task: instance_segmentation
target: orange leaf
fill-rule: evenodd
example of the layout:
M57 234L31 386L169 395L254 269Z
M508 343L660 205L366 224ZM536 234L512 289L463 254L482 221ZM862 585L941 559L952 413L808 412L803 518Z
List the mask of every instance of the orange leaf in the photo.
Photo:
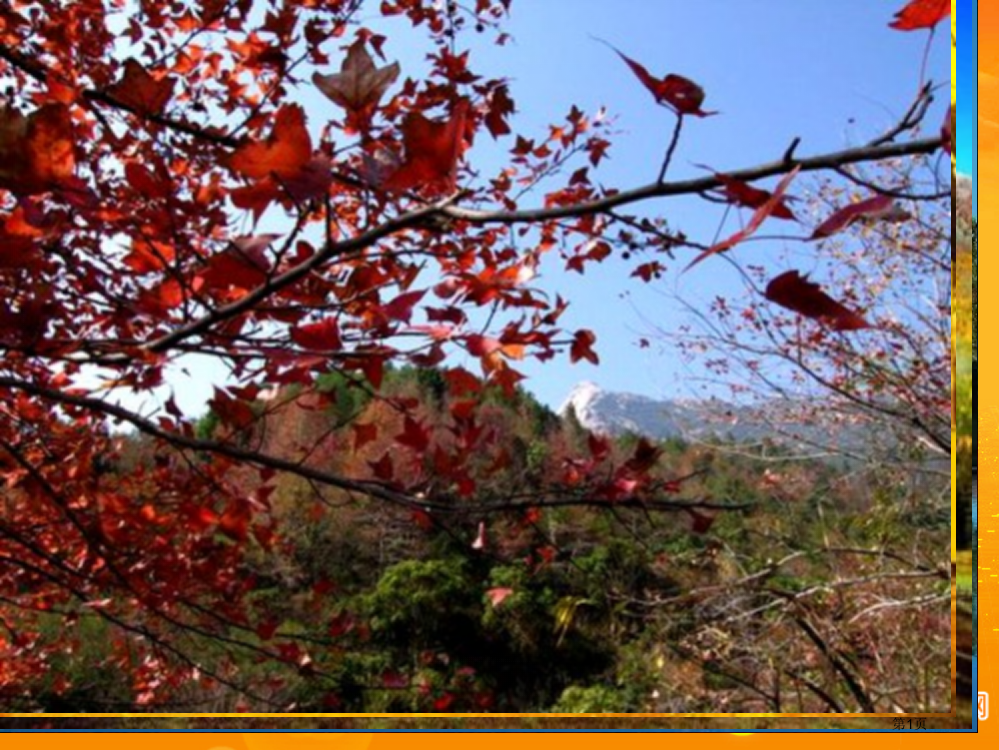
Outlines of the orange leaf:
M22 201L17 204L11 214L3 218L3 231L10 236L29 238L39 238L46 235L45 226L30 209L27 201Z
M278 187L271 178L266 178L255 183L231 190L229 195L234 205L240 208L250 211L254 214L255 221L259 221L260 217L270 204L274 200L279 196Z
M773 279L766 288L765 295L767 299L788 309L808 317L826 322L833 330L844 331L869 328L870 324L861 316L830 297L822 291L818 284L808 281L807 276L801 276L797 270L790 270Z
M228 165L232 170L249 179L261 179L273 174L282 177L294 177L304 169L310 160L312 150L311 139L305 125L305 113L299 105L284 105L277 113L271 135L263 142L247 143L237 148L228 160Z
M73 127L70 113L66 105L52 104L40 108L29 119L27 146L30 153L33 177L40 182L51 186L63 182L72 176L75 165Z
M173 246L157 240L143 237L143 238L132 238L132 250L123 260L132 270L139 274L144 274L163 270L170 263L174 260L175 250Z
M0 111L0 188L6 188L21 196L42 193L64 185L72 178L75 167L75 142L70 111L64 104L46 104L27 117L17 111L6 107Z
M149 288L143 289L139 294L137 305L143 311L155 315L160 315L179 306L185 301L185 290L176 278L167 278L158 284Z

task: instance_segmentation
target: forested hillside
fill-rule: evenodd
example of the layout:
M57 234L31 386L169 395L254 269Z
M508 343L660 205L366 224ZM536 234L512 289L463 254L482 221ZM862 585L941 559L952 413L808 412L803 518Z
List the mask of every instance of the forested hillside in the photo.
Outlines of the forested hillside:
M289 457L310 445L305 464L388 480L395 472L426 479L427 509L398 507L289 476L263 486L256 474L233 466L214 478L269 510L276 532L223 506L200 513L205 545L247 544L251 549L229 584L252 599L253 623L223 608L203 614L224 627L191 653L214 676L178 687L158 709L239 712L271 707L290 712L610 712L822 712L905 704L942 711L949 703L949 578L943 558L913 558L901 552L914 535L938 539L942 549L949 534L946 513L933 514L924 501L819 462L782 459L777 446L654 444L638 437L604 438L557 417L522 390L509 397L462 374L462 389L452 388L456 373L414 368L390 371L377 398L360 381L330 376L319 395L277 389L251 407L261 415L238 440ZM115 711L131 704L136 686L120 680L129 641L94 619L74 648L58 657L55 673L8 700L10 711ZM450 433L481 477L473 504L459 479L441 487L433 484L448 456L441 451L404 457L392 443L400 431L421 442L403 406L417 404L420 420ZM157 472L178 469L151 441L138 437L120 437L118 453L101 466L110 487L117 473L141 471L154 483ZM562 501L573 489L555 482L568 465L582 477L598 472L617 487L618 500L607 509ZM645 467L670 500L631 498L627 472ZM197 426L206 439L233 429L209 413ZM278 671L255 654L276 647L295 672ZM521 513L491 511L491 496L522 500ZM879 611L877 601L925 601L928 605ZM241 687L220 677L239 668ZM781 681L801 690L776 690Z

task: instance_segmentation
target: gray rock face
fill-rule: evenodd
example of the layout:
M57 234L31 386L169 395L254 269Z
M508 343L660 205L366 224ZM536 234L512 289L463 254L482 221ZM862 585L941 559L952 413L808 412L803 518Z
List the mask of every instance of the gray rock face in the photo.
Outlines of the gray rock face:
M659 400L636 394L606 391L589 381L576 385L558 411L563 417L571 407L582 425L594 432L615 435L633 433L654 439L681 438L687 440L705 440L713 437L738 441L756 440L774 432L769 427L753 423L750 410L718 400Z
M576 385L557 412L563 417L572 409L582 426L596 433L616 435L632 433L656 440L678 438L689 442L718 441L758 444L766 440L794 452L825 455L833 462L864 460L875 446L879 452L893 453L903 447L896 436L861 412L846 406L817 413L808 402L777 399L753 406L734 405L719 399L705 400L682 399L660 400L636 394L606 391L590 381ZM929 457L934 462L941 460Z

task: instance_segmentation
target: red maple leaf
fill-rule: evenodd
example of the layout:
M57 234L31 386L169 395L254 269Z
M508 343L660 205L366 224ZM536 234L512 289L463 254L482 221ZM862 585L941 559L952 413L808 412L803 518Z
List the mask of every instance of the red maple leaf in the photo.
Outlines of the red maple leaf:
M609 439L606 436L590 433L587 438L588 447L593 460L597 462L601 462L609 456L611 447Z
M796 270L790 270L771 280L765 291L765 298L802 315L825 322L834 330L845 331L869 328L870 324L860 315L833 299L823 292L818 284L809 281Z
M426 451L429 443L429 434L428 430L415 420L407 416L404 423L404 430L394 439L397 443L409 448L418 453L422 453Z
M251 142L241 145L228 159L228 166L242 176L251 179L261 179L273 174L282 177L296 176L310 161L312 150L311 140L305 125L305 114L300 105L283 105L277 112L271 134L265 142Z
M487 357L503 349L502 342L497 339L479 334L470 334L465 337L466 347L467 351L474 356L479 357Z
M368 423L355 423L351 425L354 434L354 450L357 451L365 445L376 440L378 433L378 428L376 424Z
M302 347L311 350L328 351L340 349L342 344L339 332L339 326L335 318L328 318L319 322L293 328L290 333L291 340Z
M233 500L229 505L219 520L219 529L225 534L236 541L243 542L247 540L250 519L251 515L249 505L241 500Z
M134 59L129 59L125 64L124 72L121 79L110 87L107 92L114 100L123 104L137 113L159 114L163 111L173 94L175 78L167 76L158 78L152 75Z
M951 0L911 0L908 4L895 14L895 20L888 25L892 28L907 31L933 27L951 13Z
M125 164L125 176L131 187L143 196L150 199L165 199L173 193L174 187L168 175L155 173L135 160Z
M467 370L461 367L447 369L444 373L444 377L447 382L449 394L454 397L460 397L469 394L476 394L480 392L482 387L481 380Z
M408 323L412 316L414 306L421 300L426 293L426 289L421 291L407 292L401 294L381 307L381 312L390 320L396 320Z
M750 220L744 228L706 250L694 259L684 270L684 273L708 257L728 250L746 239L754 233L768 216L772 214L781 203L788 187L801 168L797 166L783 178L767 201L757 208Z
M596 341L596 336L592 331L584 329L576 332L570 348L570 359L573 364L581 359L585 359L595 365L599 365L599 358L592 348Z
M321 155L313 156L311 139L305 125L305 115L300 105L283 105L277 112L270 136L264 142L247 142L238 147L227 159L228 167L240 176L252 180L252 184L231 190L230 196L235 206L252 211L257 220L273 200L285 197L297 204L324 193L332 183L331 165L327 157Z
M656 78L641 64L625 55L612 45L608 45L620 56L642 83L653 95L656 101L671 108L679 115L688 114L703 118L718 113L713 111L705 111L701 109L705 96L704 90L692 80L676 74L668 74L662 78Z
M280 620L275 617L271 617L264 620L258 624L255 631L257 635L261 640L266 641L270 640L274 635L280 625Z
M891 221L895 222L907 220L911 216L895 202L891 196L877 195L872 197L844 207L836 211L816 228L810 239L818 239L827 237L840 231L858 221Z
M246 290L256 288L265 282L271 269L271 264L264 251L280 235L272 234L265 234L260 236L236 238L225 251L212 255L207 261L205 270L201 272L200 277L208 290L232 288Z
M710 529L715 519L715 513L688 508L687 512L690 518L690 528L693 533L702 534L707 533Z
M484 118L487 129L494 138L498 138L511 132L506 119L515 112L515 105L509 94L509 87L504 84L496 87L491 93L488 99L488 109Z
M660 261L651 261L637 266L630 276L641 278L644 282L648 283L655 279L659 279L666 268Z
M470 107L468 100L462 99L454 108L449 118L443 121L432 121L416 111L407 115L402 127L405 156L404 163L381 184L386 190L401 191L416 188L429 192L453 192L456 185L458 164L465 147L464 135L466 118Z
M713 172L714 176L722 183L722 191L730 202L736 205L757 209L766 204L773 195L771 192L754 187L745 182L721 173ZM772 217L790 220L797 220L788 206L787 201L793 199L789 196L785 196L780 199L771 212Z
M434 701L433 704L434 711L439 712L447 711L449 707L453 704L455 697L452 693L446 693Z
M394 466L390 453L386 453L376 462L367 462L372 470L376 478L385 481L391 481L394 476Z

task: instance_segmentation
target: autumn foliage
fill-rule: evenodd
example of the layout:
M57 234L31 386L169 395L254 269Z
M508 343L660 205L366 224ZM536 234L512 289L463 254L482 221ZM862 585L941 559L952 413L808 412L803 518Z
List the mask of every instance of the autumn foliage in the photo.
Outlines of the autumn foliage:
M924 85L900 123L868 143L834 153L800 156L797 142L753 166L673 177L675 143L705 117L724 118L702 85L655 62L608 53L607 67L624 64L673 126L651 182L637 187L608 185L597 175L614 139L607 118L573 107L542 136L517 133L515 83L477 73L470 40L503 46L510 0L429 3L419 0L233 1L107 3L16 2L0 5L0 533L0 709L46 709L87 686L52 665L104 642L99 669L128 679L119 707L148 710L194 692L227 691L230 710L359 707L365 687L404 691L417 710L494 710L497 691L446 648L472 617L488 615L481 647L526 660L548 652L556 682L522 688L542 697L601 662L597 638L571 635L587 604L553 594L565 581L544 582L560 552L536 532L549 513L565 508L681 517L685 533L705 534L730 506L696 482L698 467L665 464L663 448L644 439L620 445L549 429L506 443L498 401L522 398L520 362L560 357L600 364L598 331L566 329L561 319L570 301L534 286L539 269L555 263L582 272L621 252L621 227L651 252L635 265L635 278L650 283L668 270L721 261L770 222L808 224L788 200L801 176L866 163L936 154L952 142L950 129L919 131L934 89ZM339 523L384 521L407 551L422 549L415 536L475 531L479 549L500 533L523 564L484 574L475 561L456 567L411 561L391 569L352 611L336 603L336 584L306 570L297 546L333 509L350 506ZM838 293L793 269L767 282L762 297L816 327L850 335L871 324ZM634 213L651 199L697 194L746 215L741 229L718 242L663 229ZM899 199L870 185L868 198L842 201L800 240L815 245L859 226L909 219ZM171 372L195 356L225 369L209 401L210 425L182 412L169 392ZM949 3L914 0L884 22L904 31L932 30L949 12ZM370 682L352 684L339 637L380 651L354 671ZM424 64L407 69L388 27L428 48ZM285 629L263 591L284 586L297 624ZM275 419L275 412L292 408L336 415L332 422ZM391 597L424 586L429 593L392 618ZM403 367L423 372L425 389L411 394L394 379ZM503 157L491 172L470 159L486 141ZM556 629L537 629L531 607L554 607ZM427 618L447 602L456 607L436 631ZM292 679L309 685L294 701L282 692ZM408 638L425 645L416 656L399 648ZM578 660L553 650L570 641Z

